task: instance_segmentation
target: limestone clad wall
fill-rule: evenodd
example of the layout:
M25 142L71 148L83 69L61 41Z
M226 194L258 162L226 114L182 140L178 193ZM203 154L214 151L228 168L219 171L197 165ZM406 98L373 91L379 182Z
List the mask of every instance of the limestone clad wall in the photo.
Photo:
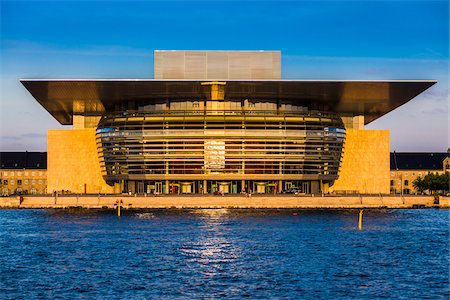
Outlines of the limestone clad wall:
M96 144L95 132L95 128L87 128L87 129L53 130L48 130L48 149L47 178L48 182L47 189L48 193L55 191L68 190L75 193L84 193L86 188L86 193L113 193L113 187L107 185L102 176L100 166Z
M97 151L95 135L95 128L60 130L48 130L48 164L47 177L48 183L47 190L49 194L55 191L68 190L75 193L84 193L86 188L86 193L114 193L114 188L106 184L102 176ZM357 191L361 193L389 193L390 187L389 138L389 130L363 130L347 129L347 133L344 148L343 158L338 180L330 187L330 191Z
M344 146L344 151L338 178L330 189L330 191L356 191L360 193L384 193L388 194L390 191L390 151L389 130L366 130L346 129L346 140Z

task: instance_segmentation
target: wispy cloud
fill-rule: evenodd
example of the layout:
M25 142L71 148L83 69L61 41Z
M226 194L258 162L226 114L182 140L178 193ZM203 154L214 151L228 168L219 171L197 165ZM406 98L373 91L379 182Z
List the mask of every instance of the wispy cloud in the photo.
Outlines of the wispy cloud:
M0 151L46 151L47 145L47 135L38 133L29 133L31 134L6 135L0 136Z
M24 138L46 138L47 136L46 134L36 133L29 133L25 134L21 134L20 136Z
M75 48L65 48L54 46L49 44L37 43L32 41L18 40L3 40L1 46L1 51L16 53L33 54L53 54L91 56L143 56L147 57L152 56L155 49L150 49L130 47L119 45L93 45L85 47ZM371 57L365 56L361 57L355 56L321 56L295 55L283 54L282 59L288 61L303 61L307 60L320 61L356 61L364 62L371 61L375 62L379 61L388 62L404 62L427 63L440 63L448 65L450 59L428 48L430 52L419 54L415 57ZM372 71L378 71L375 67Z
M434 104L441 106L447 106L449 100L448 87L444 86L439 87L441 88L432 88L423 93L420 97L421 102L422 101L432 101L436 103Z
M287 55L283 55L282 60L289 60L294 61L299 60L303 61L305 60L328 61L357 61L364 62L371 61L396 62L405 62L428 63L441 63L448 64L450 59L441 57L442 58L423 58L423 56L418 56L417 58L409 57L411 58L404 57L406 58L398 57L371 57L363 56L365 57L351 56L319 56Z
M44 54L49 55L53 54L64 55L93 56L142 56L149 57L153 55L153 49L148 49L136 48L117 45L109 45L99 46L95 45L83 48L63 48L29 41L15 40L4 40L1 46L2 51L6 52L22 54Z
M39 139L46 138L47 136L46 134L36 133L25 133L27 134L13 135L5 135L0 137L2 139L11 140L30 139Z
M435 116L436 115L448 114L448 109L444 107L436 107L438 108L426 109L421 112L422 114L431 115Z
M369 68L364 71L365 74L370 75L381 75L386 74L389 70L387 68L383 68L373 67L374 68Z

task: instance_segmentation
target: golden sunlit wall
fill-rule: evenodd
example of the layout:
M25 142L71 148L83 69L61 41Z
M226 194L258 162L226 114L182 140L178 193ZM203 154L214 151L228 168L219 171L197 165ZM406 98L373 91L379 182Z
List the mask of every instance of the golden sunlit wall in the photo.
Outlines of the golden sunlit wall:
M107 185L102 176L96 142L95 134L96 128L89 128L85 129L61 130L48 130L48 156L47 171L48 183L47 190L50 194L54 191L67 190L74 193L113 193L113 187Z
M336 192L351 191L361 193L390 193L390 142L388 130L359 130L348 128L346 131L346 139L344 145L344 149L343 156L338 178L330 189L331 192Z
M102 176L95 137L95 127L86 129L64 130L49 130L48 135L48 185L47 190L50 194L54 191L68 190L75 193L113 193L114 189L105 182ZM389 136L389 130L358 130L348 128L347 131L343 157L338 179L330 189L331 192L347 191L355 191L359 193L390 193Z

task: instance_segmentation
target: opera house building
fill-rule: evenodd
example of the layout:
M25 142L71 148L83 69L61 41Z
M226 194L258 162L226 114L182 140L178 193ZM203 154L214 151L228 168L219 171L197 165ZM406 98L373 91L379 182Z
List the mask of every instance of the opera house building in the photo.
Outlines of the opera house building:
M281 80L281 53L277 51L154 51L154 79L25 79L20 81L31 94L60 124L72 126L64 130L48 130L47 191L68 191L76 193L119 193L202 194L218 192L238 194L244 191L254 193L278 193L295 188L300 193L390 193L390 151L388 130L364 130L366 125L409 101L434 84L433 80L384 80L380 81L318 80Z

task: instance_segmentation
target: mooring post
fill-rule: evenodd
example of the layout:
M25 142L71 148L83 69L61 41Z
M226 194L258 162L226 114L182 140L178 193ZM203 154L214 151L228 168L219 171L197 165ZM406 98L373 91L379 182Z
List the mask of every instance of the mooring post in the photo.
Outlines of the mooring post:
M358 226L358 230L362 230L362 222L363 216L363 212L362 208L359 212Z
M121 214L121 205L123 202L121 199L116 201L117 205L117 214L120 218Z

